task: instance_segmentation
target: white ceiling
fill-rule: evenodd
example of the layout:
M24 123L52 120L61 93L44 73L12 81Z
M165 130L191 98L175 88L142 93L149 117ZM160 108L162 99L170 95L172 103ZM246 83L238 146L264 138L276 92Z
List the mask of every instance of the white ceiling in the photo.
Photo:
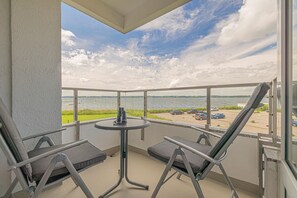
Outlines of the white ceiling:
M135 29L140 26L153 20L160 16L165 14L178 7L192 0L62 0L67 4L106 24L107 25L123 33L126 33Z
M123 15L123 16L128 14L136 9L148 1L149 0L100 0L103 2L107 5L113 9L117 12Z

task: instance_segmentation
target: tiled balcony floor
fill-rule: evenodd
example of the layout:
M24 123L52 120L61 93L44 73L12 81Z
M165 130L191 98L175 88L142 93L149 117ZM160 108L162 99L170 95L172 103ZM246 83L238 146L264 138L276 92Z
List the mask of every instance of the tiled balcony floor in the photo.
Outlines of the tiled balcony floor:
M149 191L141 190L134 188L126 182L124 182L108 197L113 198L149 198L151 195L164 169L165 165L146 156L133 152L129 152L129 168L128 173L131 180L145 184L148 184L150 187ZM118 178L119 158L118 154L113 157L108 157L104 163L95 166L81 173L83 179L95 197L97 197L107 189L116 183ZM182 176L181 180L179 180L174 177L167 182L161 189L158 195L161 198L192 198L197 197L191 182L188 177ZM80 188L76 187L71 179L68 179L63 182L63 185L45 191L39 196L42 198L78 198L85 197ZM211 179L206 179L200 183L203 191L206 198L226 198L230 197L230 192L228 187L224 184ZM257 197L257 196L249 192L238 189L239 197L242 198L248 198ZM20 198L24 196L16 196Z

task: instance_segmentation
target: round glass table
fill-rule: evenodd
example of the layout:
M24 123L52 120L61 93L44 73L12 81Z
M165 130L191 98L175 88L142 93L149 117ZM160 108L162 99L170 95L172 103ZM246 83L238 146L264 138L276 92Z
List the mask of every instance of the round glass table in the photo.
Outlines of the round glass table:
M123 178L125 178L127 182L131 184L147 190L149 189L149 186L141 184L131 181L128 177L128 132L129 130L133 130L142 129L150 126L150 122L145 120L137 119L127 119L127 122L124 124L118 125L120 124L115 124L114 119L112 120L104 120L100 121L95 124L95 127L99 129L110 130L119 130L121 135L120 150L120 177L117 183L99 197L103 198L119 186Z

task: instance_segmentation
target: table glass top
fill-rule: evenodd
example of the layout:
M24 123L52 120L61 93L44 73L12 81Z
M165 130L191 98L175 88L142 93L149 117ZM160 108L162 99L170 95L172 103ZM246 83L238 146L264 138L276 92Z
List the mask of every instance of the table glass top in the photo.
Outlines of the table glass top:
M150 122L145 120L139 119L127 119L127 120L126 124L121 125L115 124L115 120L117 119L109 119L111 120L106 120L98 121L95 125L96 128L108 130L119 130L126 129L124 130L140 129L145 128L149 126L150 126Z

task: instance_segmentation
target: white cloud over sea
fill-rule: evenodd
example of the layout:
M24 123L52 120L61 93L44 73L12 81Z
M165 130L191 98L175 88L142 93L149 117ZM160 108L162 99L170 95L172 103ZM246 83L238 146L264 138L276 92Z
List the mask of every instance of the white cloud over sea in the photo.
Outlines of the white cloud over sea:
M143 32L143 36L129 41L126 46L106 45L95 51L86 50L81 43L89 43L79 38L72 32L68 30L62 30L62 64L63 86L98 88L107 89L132 89L205 85L242 83L268 81L276 75L276 67L277 57L275 44L276 40L276 31L277 11L275 3L268 0L247 0L237 12L232 14L226 19L221 19L206 36L198 38L177 54L173 55L168 54L164 55L147 55L146 50L137 43L150 43L154 36L154 31L158 30L167 39L173 39L192 30L197 21L205 20L209 17L215 17L211 11L204 19L197 17L200 11L198 8L188 12L182 7L138 29Z

